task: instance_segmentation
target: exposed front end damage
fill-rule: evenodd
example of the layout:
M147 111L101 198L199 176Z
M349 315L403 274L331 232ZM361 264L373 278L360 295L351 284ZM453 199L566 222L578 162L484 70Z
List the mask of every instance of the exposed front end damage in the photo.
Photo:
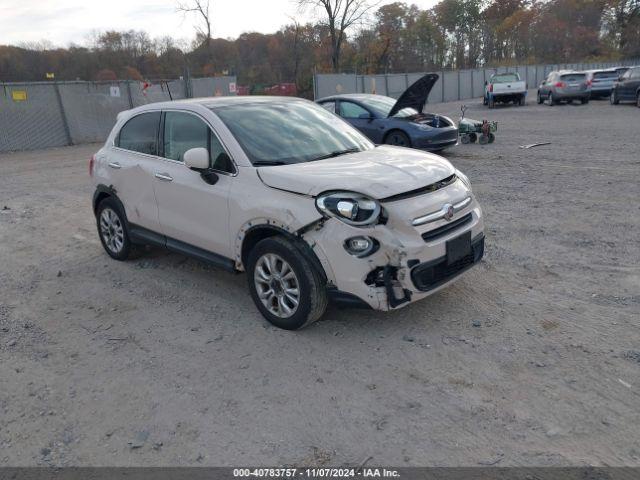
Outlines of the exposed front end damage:
M327 277L328 287L342 294L356 297L372 308L378 310L389 310L399 308L430 295L457 279L459 275L480 261L484 252L484 241L482 212L471 191L460 179L439 190L381 203L384 213L383 221L375 225L366 227L349 225L336 218L325 218L300 232L300 237L306 241L323 263L328 262L330 267ZM368 237L378 245L374 252L362 259L346 251L345 242L355 237ZM447 244L456 239L469 237L470 253L460 258L449 258ZM443 207L451 206L454 211L443 211Z

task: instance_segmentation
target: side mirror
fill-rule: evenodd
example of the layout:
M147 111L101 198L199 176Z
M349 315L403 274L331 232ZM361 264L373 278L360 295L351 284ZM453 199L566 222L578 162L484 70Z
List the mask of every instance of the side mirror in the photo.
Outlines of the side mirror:
M183 158L185 166L195 171L199 172L203 180L210 185L214 185L219 179L218 175L210 168L209 153L206 148L200 147L187 150L184 154Z
M199 147L197 148L193 148L188 150L184 153L183 158L185 165L189 168L197 171L207 169L209 168L209 154L206 148Z

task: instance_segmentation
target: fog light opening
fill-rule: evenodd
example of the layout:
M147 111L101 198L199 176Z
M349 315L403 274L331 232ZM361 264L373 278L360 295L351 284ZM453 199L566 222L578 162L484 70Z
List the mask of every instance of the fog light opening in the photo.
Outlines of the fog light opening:
M373 238L364 236L358 236L347 239L344 243L344 249L351 255L361 258L371 255L379 248L379 244L377 240Z

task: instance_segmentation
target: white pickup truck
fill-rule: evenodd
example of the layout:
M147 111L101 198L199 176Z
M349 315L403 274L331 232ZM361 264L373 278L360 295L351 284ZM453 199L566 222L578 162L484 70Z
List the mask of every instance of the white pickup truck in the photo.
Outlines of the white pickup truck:
M496 103L507 103L512 102L517 105L524 106L526 102L527 87L526 82L521 80L518 73L511 73L506 73L494 74L485 84L484 105L488 105L489 108L493 108Z

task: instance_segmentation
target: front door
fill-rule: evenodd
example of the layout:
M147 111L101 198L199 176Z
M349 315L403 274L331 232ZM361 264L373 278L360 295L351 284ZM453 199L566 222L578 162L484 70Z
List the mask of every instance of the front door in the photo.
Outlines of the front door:
M194 113L168 111L164 113L161 155L154 172L156 197L158 202L160 223L164 234L168 237L229 258L233 255L230 243L228 195L234 180L234 168L221 143L211 128L201 117ZM198 147L203 147L209 150L211 165L218 175L218 181L213 185L206 182L199 172L190 169L184 165L183 156L186 151Z
M371 112L363 107L351 101L340 100L339 105L339 115L359 130L375 143L382 143L382 129L379 120L375 118Z

